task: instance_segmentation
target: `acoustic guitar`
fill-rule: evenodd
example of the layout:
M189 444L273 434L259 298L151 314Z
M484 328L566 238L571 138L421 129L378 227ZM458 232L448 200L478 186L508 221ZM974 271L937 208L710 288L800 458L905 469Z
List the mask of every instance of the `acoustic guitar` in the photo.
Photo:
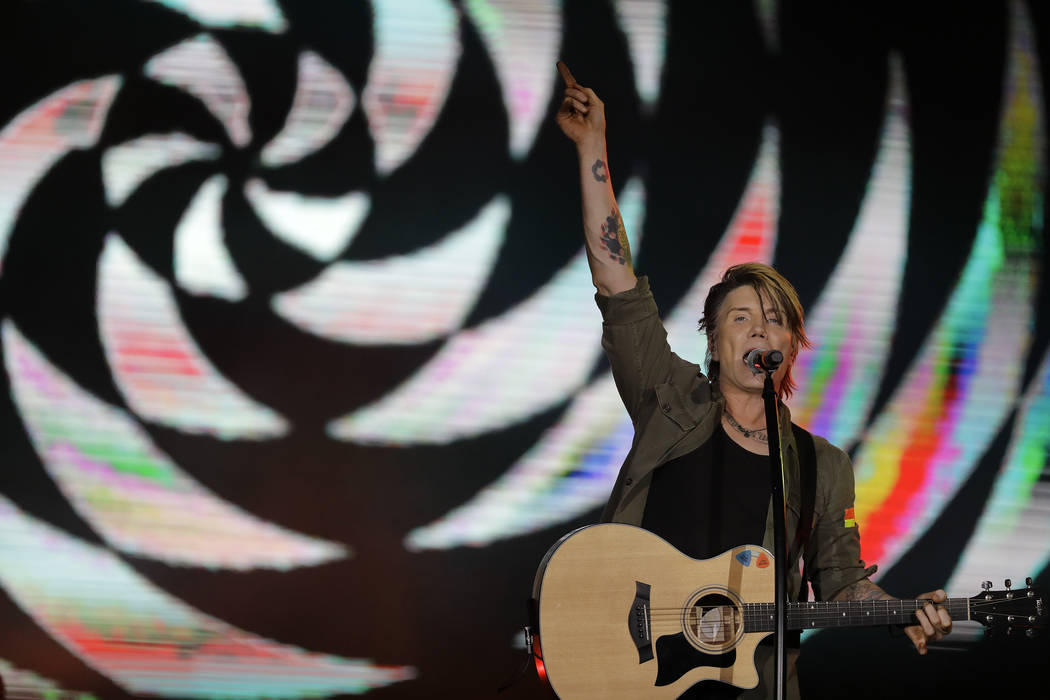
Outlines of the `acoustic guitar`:
M745 689L755 687L759 681L753 654L758 643L775 630L773 555L760 546L742 545L705 561L687 557L655 534L623 523L587 526L565 536L548 551L537 572L534 595L538 603L537 666L561 700L603 699L675 698L700 680L713 679ZM789 603L785 616L788 630L914 623L913 613L930 601L920 600L833 601ZM954 620L976 620L989 627L1023 627L1030 635L1045 622L1045 603L1028 578L1027 589L992 591L988 582L983 592L971 598L950 599L942 604Z

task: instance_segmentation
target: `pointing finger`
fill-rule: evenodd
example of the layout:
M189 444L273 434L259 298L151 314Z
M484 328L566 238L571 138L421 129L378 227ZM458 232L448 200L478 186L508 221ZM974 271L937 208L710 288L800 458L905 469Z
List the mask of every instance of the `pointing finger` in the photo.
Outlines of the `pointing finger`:
M564 82L567 87L573 87L577 86L576 81L568 67L564 62L558 61L556 65L559 72Z

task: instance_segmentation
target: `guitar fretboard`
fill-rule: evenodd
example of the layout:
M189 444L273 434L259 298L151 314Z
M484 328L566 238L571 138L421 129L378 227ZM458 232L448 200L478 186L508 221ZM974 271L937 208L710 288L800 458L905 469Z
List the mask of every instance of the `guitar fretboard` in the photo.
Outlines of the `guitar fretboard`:
M871 626L901 624L910 624L915 622L914 612L930 602L922 599L898 599L894 600L851 601L818 601L802 603L795 602L789 603L786 613L786 626L790 631L813 628ZM753 603L743 605L744 632L756 632L773 631L775 627L775 609L773 603ZM938 605L946 609L953 620L970 620L970 599L956 597Z

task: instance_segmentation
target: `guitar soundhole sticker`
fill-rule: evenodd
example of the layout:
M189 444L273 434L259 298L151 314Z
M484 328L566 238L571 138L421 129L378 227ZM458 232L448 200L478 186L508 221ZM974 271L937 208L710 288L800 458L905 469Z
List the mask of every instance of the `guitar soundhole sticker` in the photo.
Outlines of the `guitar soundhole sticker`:
M683 625L685 636L696 647L704 651L719 653L732 648L743 634L743 622L740 604L722 593L709 593L705 595L698 595L684 611Z

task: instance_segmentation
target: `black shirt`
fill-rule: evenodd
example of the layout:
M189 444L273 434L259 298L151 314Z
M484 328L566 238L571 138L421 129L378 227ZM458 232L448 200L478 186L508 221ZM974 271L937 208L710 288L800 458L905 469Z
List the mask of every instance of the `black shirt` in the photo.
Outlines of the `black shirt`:
M748 451L729 438L720 423L709 440L695 450L658 467L653 473L641 526L663 538L686 555L700 559L716 556L735 546L746 544L761 545L764 538L770 493L770 470L768 457Z
M699 559L711 558L741 544L763 544L771 488L769 458L746 450L730 439L719 423L708 442L693 451L666 463L654 470L643 516L642 527L662 537L684 554ZM704 681L693 686L679 696L679 700L736 698L745 691L720 682ZM760 644L770 644L773 637L767 637Z

